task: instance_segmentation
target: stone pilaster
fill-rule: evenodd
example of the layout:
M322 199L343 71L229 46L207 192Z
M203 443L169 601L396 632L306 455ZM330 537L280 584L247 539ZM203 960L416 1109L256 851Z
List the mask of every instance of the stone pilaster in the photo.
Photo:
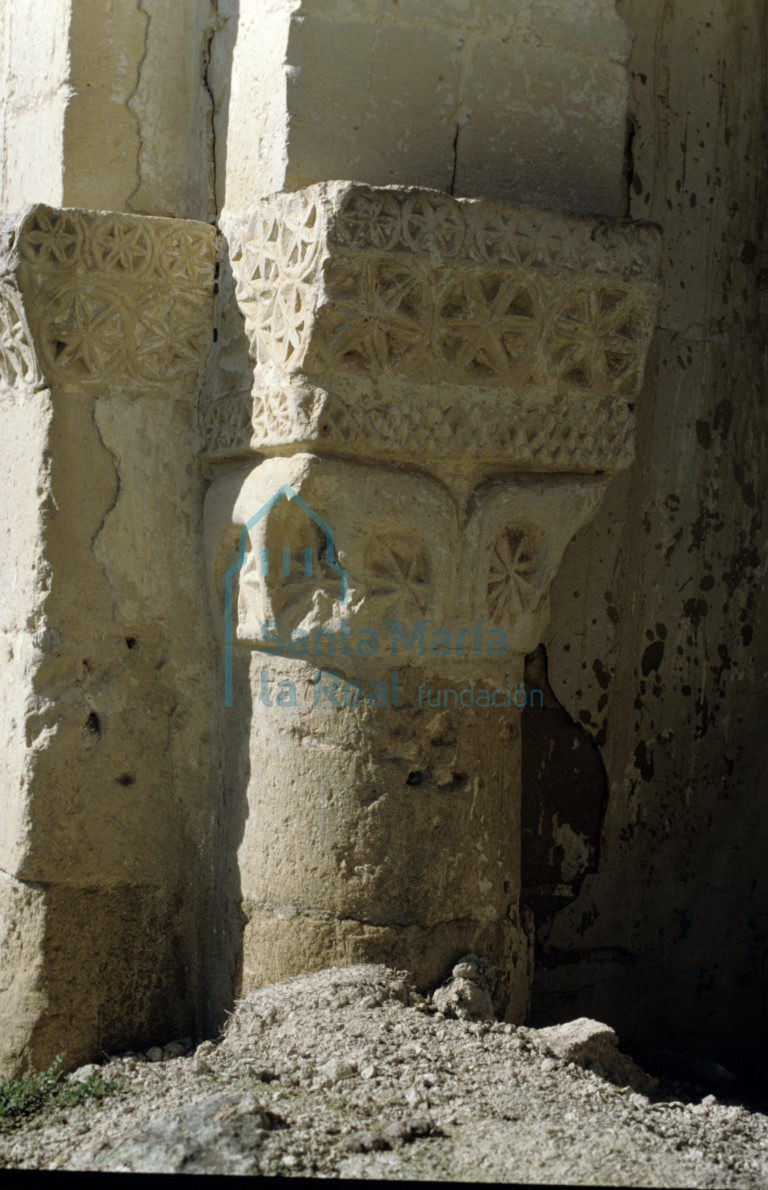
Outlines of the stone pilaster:
M212 341L215 233L207 224L36 206L3 221L0 269L0 411L3 420L2 647L3 799L0 861L4 918L0 989L5 1030L1 1057L4 1069L45 1065L61 1050L70 1064L118 1045L194 1025L199 997L199 869L206 861L208 692L204 628L208 622L198 558L201 482L194 460L196 394Z

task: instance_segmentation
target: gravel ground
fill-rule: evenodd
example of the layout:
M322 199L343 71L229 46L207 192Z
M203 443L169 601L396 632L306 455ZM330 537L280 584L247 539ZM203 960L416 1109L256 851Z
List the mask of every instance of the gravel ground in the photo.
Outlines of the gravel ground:
M220 1044L175 1042L147 1053L115 1056L99 1068L119 1089L101 1101L47 1110L28 1121L0 1127L0 1164L7 1168L253 1174L326 1177L518 1182L655 1187L765 1187L768 1182L768 1117L702 1087L653 1081L617 1054L619 1081L558 1056L549 1031L447 1017L413 991L405 975L380 967L368 966L320 972L261 989L237 1005Z

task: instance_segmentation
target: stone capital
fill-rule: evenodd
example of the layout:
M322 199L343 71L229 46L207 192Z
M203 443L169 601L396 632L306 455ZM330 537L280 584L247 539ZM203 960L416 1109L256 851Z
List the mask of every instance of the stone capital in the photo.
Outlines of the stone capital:
M33 391L56 386L113 386L144 389L148 386L195 383L211 349L216 235L214 228L196 222L34 205L18 216L0 221L0 388Z
M265 199L246 214L222 223L231 265L231 303L223 305L221 366L216 392L204 395L200 417L204 452L212 459L292 447L393 460L539 471L614 472L631 463L634 402L640 386L660 291L660 235L654 225L546 212L490 200L453 198L434 191L338 182Z

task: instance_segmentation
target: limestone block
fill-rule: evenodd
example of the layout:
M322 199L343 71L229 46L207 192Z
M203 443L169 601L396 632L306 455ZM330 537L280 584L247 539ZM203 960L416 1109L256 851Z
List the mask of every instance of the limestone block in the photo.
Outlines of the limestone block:
M659 238L653 226L545 213L489 201L452 199L429 191L375 188L336 183L262 201L246 217L225 219L236 304L223 309L223 368L238 391L221 384L200 407L204 450L212 457L236 456L269 444L310 443L341 453L373 453L417 460L425 455L496 462L523 470L616 471L631 462L634 398L639 388L659 293ZM253 395L243 392L242 374L251 362Z
M286 104L290 117L286 187L293 190L324 178L374 179L378 184L400 183L448 188L455 130L454 117L459 95L460 65L456 34L439 26L410 28L351 19L341 25L310 13L292 22L287 47ZM335 130L331 138L321 135L320 123Z
M3 160L0 164L0 207L13 211L31 202L204 219L214 218L212 101L206 78L210 43L216 19L212 0L187 0L178 6L144 0L139 3L105 3L101 0L49 0L44 6L34 0L14 0L3 6L0 46L0 78L3 82Z
M25 885L0 872L0 1001L3 1005L3 1039L0 1067L4 1071L16 1071L26 1064L30 1037L47 1005L46 989L41 978L45 932L44 893L42 889Z
M589 57L598 56L625 62L631 49L632 37L630 30L617 14L613 0L571 0L566 4L551 0L400 0L396 6L389 0L302 0L298 11L308 16L323 16L330 20L359 20L404 27L440 25L470 35L485 34L505 37L509 41L527 43L537 47L556 47Z
M183 906L176 889L120 884L95 888L79 888L64 884L30 885L0 874L0 1002L4 1027L0 1055L2 1073L46 1069L58 1053L65 1053L65 1067L72 1069L87 1060L122 1047L178 1032L193 1017L194 982L187 976L191 906Z
M528 45L508 45L489 38L474 42L466 51L470 56L461 96L468 114L458 133L455 192L468 195L511 195L517 201L543 207L619 214L622 208L624 139L615 133L624 126L629 83L625 67L617 62L561 49L533 49Z
M3 89L3 151L0 163L0 193L2 210L14 210L35 198L61 204L63 197L64 121L69 89L68 48L69 4L66 0L51 0L44 10L33 0L20 0L16 3L4 4L0 16L2 35L0 39L0 73Z
M217 98L214 121L217 132L217 167L222 192L220 204L244 207L252 202L255 195L281 190L285 180L287 122L285 53L290 25L289 17L296 4L263 0L245 5L236 0L219 0L218 9L224 24L211 43L211 87Z
M624 202L623 161L626 140L627 60L631 36L610 0L569 0L568 4L523 0L299 0L277 4L264 0L237 6L230 0L219 7L226 26L213 51L214 76L221 79L217 113L219 127L235 130L228 152L219 151L217 170L226 179L225 208L242 211L256 195L293 190L330 179L345 178L376 185L426 185L454 194L489 196L561 209L619 213ZM227 103L225 76L231 73L232 86Z

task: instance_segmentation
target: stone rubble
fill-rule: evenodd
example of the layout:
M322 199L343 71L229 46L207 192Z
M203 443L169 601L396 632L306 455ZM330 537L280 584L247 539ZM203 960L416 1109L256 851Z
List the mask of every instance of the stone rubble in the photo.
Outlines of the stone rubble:
M221 1041L186 1045L188 1038L110 1058L97 1070L120 1088L102 1101L48 1110L23 1124L0 1126L0 1165L11 1168L138 1172L169 1172L433 1180L503 1181L686 1187L763 1188L768 1177L768 1122L765 1115L691 1084L647 1079L647 1094L634 1089L642 1072L616 1048L614 1031L599 1022L581 1020L542 1030L443 1014L431 1000L416 993L406 974L370 965L323 971L259 989L236 1005ZM455 966L451 981L475 982L482 968L466 959ZM157 1062L150 1057L156 1047L164 1056ZM85 1078L83 1067L69 1078Z

